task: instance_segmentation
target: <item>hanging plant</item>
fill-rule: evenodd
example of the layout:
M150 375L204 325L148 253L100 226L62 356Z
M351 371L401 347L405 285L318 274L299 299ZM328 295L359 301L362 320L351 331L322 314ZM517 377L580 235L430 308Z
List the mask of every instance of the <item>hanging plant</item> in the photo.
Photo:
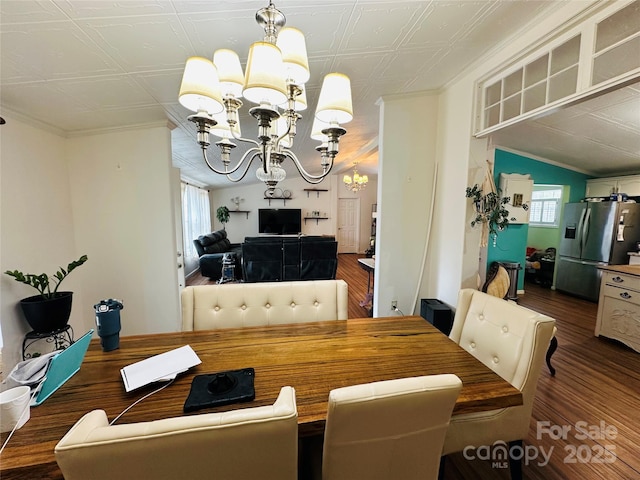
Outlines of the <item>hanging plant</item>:
M508 227L510 221L516 221L516 217L511 217L505 206L510 201L510 197L503 197L499 188L494 191L490 191L485 194L481 186L476 184L472 187L466 187L466 197L472 199L476 215L471 222L471 227L481 224L484 231L493 237L494 247L496 240L497 232L502 231ZM482 246L486 246L486 237L483 233ZM528 205L524 202L521 206L524 210L528 210Z

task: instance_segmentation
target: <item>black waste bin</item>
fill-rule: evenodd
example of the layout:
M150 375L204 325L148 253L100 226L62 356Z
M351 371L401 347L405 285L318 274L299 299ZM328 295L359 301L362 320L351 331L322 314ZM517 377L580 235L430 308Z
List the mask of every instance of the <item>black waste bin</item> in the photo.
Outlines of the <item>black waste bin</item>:
M504 267L507 272L509 276L510 282L510 286L507 295L507 299L509 300L518 301L517 289L519 270L523 269L522 268L519 262L512 262L500 261L499 263Z
M437 328L446 335L449 335L452 328L453 318L453 313L451 307L438 299L421 299L421 308L420 313L422 317Z

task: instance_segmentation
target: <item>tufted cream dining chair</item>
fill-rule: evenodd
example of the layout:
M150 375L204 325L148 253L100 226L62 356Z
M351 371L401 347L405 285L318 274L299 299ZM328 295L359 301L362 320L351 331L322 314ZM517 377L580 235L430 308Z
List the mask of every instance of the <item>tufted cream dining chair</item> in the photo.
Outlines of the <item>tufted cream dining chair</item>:
M273 480L295 480L297 476L297 450L298 432L295 390L288 386L282 388L278 397L273 405L241 409L224 412L169 418L156 421L110 426L104 410L95 410L84 415L55 446L55 458L66 480L105 480L122 479L151 480L199 479L242 480L250 479Z
M442 445L453 408L462 386L460 379L454 374L444 374L391 380L352 386L332 390L329 395L322 459L322 480L427 480L437 478Z
M258 326L330 320L346 320L348 315L348 286L344 280L308 280L310 281L246 283L192 286L184 288L181 293L182 315L182 331Z
M522 441L528 435L534 397L538 378L551 339L555 331L554 319L518 305L473 289L464 289L459 292L458 302L450 338L522 392L523 405L485 412L457 415L451 420L444 443L443 455L462 451L467 447L489 446L497 442L509 442L509 446L522 445ZM521 463L510 458L511 478L521 478Z

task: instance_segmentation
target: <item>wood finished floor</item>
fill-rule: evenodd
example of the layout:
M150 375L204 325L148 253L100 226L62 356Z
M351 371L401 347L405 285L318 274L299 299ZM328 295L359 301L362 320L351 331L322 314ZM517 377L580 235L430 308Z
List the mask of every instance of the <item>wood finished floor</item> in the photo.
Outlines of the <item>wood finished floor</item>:
M525 441L525 446L531 454L543 452L550 453L549 462L545 464L540 456L522 467L525 480L545 480L640 479L640 354L617 342L593 336L598 304L578 299L528 282L517 303L557 319L559 348L551 361L558 372L553 378L545 367L540 377L534 404L529 437ZM490 460L466 460L462 454L454 454L447 458L444 471L446 480L485 480L510 478L508 469L495 467ZM357 259L362 255L340 254L337 276L349 284L349 318L365 317L369 311L359 305L367 291L367 273L358 266ZM564 438L552 438L549 434L537 435L538 422L547 422L551 429L570 428ZM198 275L188 279L187 284L206 284L209 280ZM583 426L597 439L582 434L575 428ZM595 431L604 425L606 432Z

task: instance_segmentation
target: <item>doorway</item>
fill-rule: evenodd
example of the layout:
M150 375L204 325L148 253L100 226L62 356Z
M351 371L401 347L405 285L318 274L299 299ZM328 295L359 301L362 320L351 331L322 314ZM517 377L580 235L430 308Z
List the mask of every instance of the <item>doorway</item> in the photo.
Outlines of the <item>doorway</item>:
M338 245L338 253L358 253L359 237L360 203L360 198L338 198L338 233L337 237Z

